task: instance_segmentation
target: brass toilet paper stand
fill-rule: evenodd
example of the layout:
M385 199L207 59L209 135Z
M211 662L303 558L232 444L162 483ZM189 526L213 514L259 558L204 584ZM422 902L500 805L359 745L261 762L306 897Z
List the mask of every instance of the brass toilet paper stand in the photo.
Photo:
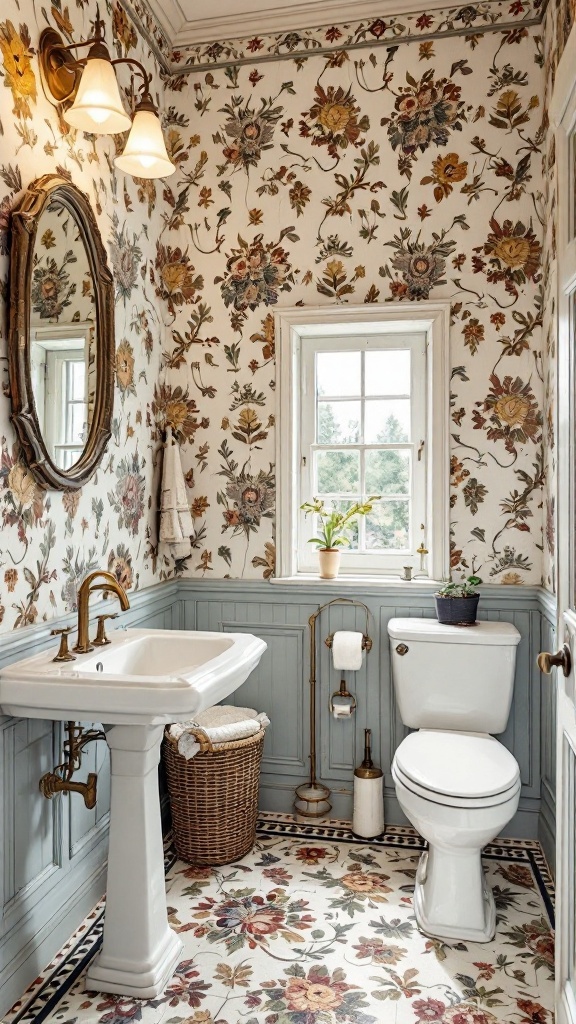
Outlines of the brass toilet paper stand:
M362 648L368 652L372 647L372 640L368 634L370 611L364 603L349 598L335 598L322 605L309 618L310 640L310 690L309 694L310 704L310 774L308 782L296 787L294 809L296 814L308 819L316 819L326 817L331 809L329 789L318 781L316 771L316 626L318 618L324 610L336 604L362 608L366 615L366 627L363 635ZM332 648L333 632L325 640L325 646Z

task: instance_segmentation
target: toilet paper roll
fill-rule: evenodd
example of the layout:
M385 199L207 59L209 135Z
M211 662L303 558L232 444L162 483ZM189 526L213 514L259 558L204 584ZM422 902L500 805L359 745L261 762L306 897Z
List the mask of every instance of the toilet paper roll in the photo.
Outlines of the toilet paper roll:
M348 717L351 715L352 707L350 704L334 704L332 712L335 719L343 718L344 717Z
M332 648L333 664L335 669L356 671L360 669L362 665L362 649L363 635L361 632L347 631L336 631L333 636Z

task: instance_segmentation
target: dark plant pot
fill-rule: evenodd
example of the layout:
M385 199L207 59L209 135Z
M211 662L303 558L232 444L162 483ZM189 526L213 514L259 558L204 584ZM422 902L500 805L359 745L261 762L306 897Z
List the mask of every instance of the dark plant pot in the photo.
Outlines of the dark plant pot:
M434 594L435 600L437 618L440 623L454 625L471 625L475 624L478 605L480 594L469 597L444 597Z

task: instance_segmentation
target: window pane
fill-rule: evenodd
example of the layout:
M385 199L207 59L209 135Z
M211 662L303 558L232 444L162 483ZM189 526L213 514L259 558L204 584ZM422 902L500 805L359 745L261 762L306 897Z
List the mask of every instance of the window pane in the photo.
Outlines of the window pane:
M70 469L79 459L81 451L76 449L66 449L58 448L54 454L54 460L56 465L60 468L66 470Z
M365 444L404 442L408 442L410 438L410 399L401 399L389 401L367 400L365 404L365 435L364 440Z
M410 486L410 453L406 451L385 450L383 451L367 451L365 457L365 488L368 495L403 494L409 494Z
M365 352L365 395L385 395L410 394L410 350L387 350L384 351Z
M83 437L85 421L85 405L81 403L69 405L68 432L69 436L66 438L66 442L72 444L83 443Z
M374 506L373 510L366 518L366 547L371 550L386 549L407 549L409 540L409 501L383 501Z
M317 394L335 397L342 396L359 396L361 392L361 352L347 352L333 351L318 353L316 357L317 389Z
M70 398L77 401L82 401L85 397L85 361L75 360L69 363L71 377L70 386L71 384Z
M319 401L318 408L317 440L319 444L348 443L356 443L360 442L361 402L333 402Z
M334 451L316 452L315 476L316 482L315 492L322 494L357 494L360 489L360 460L358 452Z

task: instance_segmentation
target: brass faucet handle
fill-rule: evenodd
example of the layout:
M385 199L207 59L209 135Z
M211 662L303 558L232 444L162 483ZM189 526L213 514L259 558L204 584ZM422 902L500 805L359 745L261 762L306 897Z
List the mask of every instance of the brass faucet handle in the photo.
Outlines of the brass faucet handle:
M73 626L66 627L53 629L52 628L51 633L52 636L60 636L60 646L57 654L52 660L55 662L69 662L73 660L76 660L74 655L68 650L68 636L73 630Z
M105 621L109 619L115 619L119 616L117 612L112 614L102 614L96 617L98 624L96 637L93 641L94 646L102 646L112 643L107 637L105 631Z

